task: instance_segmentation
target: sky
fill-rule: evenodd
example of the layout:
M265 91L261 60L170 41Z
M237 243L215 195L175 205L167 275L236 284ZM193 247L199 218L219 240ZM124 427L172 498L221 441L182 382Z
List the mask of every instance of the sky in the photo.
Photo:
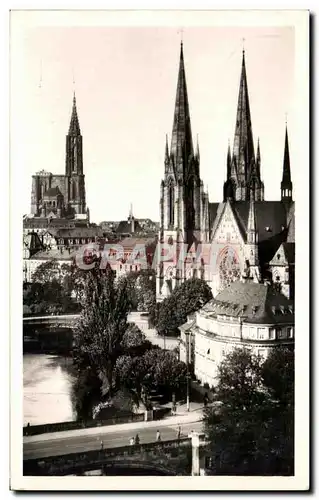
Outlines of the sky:
M11 46L11 123L10 134L12 180L19 178L19 204L22 214L30 213L31 175L43 169L59 175L65 172L65 140L71 116L73 90L76 94L78 113L83 140L84 167L87 203L93 222L127 219L132 202L135 217L159 220L160 183L164 173L165 134L171 137L178 71L181 35L184 43L184 58L193 136L195 142L198 133L201 162L200 166L201 178L209 190L209 200L216 202L222 200L228 142L233 143L243 46L244 45L254 141L260 138L261 175L265 185L265 200L280 199L286 113L289 133L292 180L296 180L295 146L296 142L295 85L295 29L291 26L182 26L177 23L170 26L76 26L32 25L27 23L19 28L19 35L13 38Z

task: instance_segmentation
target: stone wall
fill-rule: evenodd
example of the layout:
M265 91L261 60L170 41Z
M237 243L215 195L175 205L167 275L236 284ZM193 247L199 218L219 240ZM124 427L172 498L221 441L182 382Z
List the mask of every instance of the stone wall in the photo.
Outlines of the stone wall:
M132 464L132 469L139 463L154 469L158 468L162 472L166 472L167 475L190 475L192 466L192 450L190 438L184 438L180 440L175 440L142 444L133 446L127 446L101 450L97 450L75 453L59 456L48 457L37 459L25 460L23 463L23 475L28 476L44 476L81 475L90 470L104 469L106 475L108 468L114 468L116 464L119 468L121 464L128 468Z

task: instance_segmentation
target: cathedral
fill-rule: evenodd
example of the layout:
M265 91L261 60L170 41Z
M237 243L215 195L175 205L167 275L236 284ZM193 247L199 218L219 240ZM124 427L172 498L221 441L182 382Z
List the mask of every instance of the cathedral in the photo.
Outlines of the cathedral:
M243 52L233 149L228 148L225 182L223 188L223 202L211 203L200 175L200 155L198 141L194 148L192 135L183 52L183 44L181 44L180 58L171 143L169 148L167 137L165 146L164 177L161 182L159 248L157 264L157 300L161 301L171 293L175 287L190 277L198 277L206 280L215 296L232 282L238 280L272 284L289 299L294 298L294 265L295 261L294 212L287 126L283 148L283 165L280 201L264 201L264 184L261 177L261 158L259 140L255 151L252 128L244 50Z
M32 176L31 209L31 213L34 217L51 218L58 218L69 217L74 218L87 216L85 194L85 177L83 173L83 165L82 138L77 111L75 94L74 96L71 119L68 133L66 137L66 152L65 175L56 175L43 170Z

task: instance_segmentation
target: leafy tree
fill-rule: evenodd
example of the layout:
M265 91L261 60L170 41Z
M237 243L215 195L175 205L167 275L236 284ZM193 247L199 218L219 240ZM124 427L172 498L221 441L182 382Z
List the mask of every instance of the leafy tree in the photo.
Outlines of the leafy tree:
M143 269L143 270L130 273L120 279L127 282L127 287L131 310L138 311L148 312L151 321L155 321L156 305L156 272L152 269Z
M116 361L122 351L122 342L127 326L127 317L129 306L125 281L115 285L113 273L109 267L105 270L100 270L97 263L94 269L88 272L84 291L83 308L79 319L74 331L74 361L80 369L90 366L94 367L97 373L101 373L107 379L109 386L109 395L111 396L113 388L113 374Z
M70 266L68 264L64 264L60 265L56 259L52 259L44 262L38 266L32 276L32 283L47 283L54 280L58 281L61 285L63 279L65 275L69 273Z
M143 356L132 357L128 355L121 356L117 361L115 370L118 384L131 391L135 396L135 401L142 401L147 404L147 398L153 388L154 389L171 395L172 392L183 390L186 384L187 368L185 364L177 360L175 355L169 351L164 351L158 348L154 348L146 351Z
M143 332L134 324L129 324L124 334L122 341L122 347L123 353L128 354L131 356L140 356L144 354L146 350L154 348L153 344L147 340Z
M217 410L215 406L205 409L205 423L206 431L209 437L212 460L212 472L216 474L237 475L293 475L293 405L284 405L273 398L273 389L279 384L283 371L276 369L271 373L271 360L264 361L245 349L239 349L232 352L221 362L218 372L218 382L216 388L216 399L220 404ZM293 365L293 360L290 356L286 357L287 365L286 374L289 379ZM274 353L269 357L284 358L285 354ZM267 385L269 380L272 385Z
M271 397L275 400L287 404L293 404L294 392L294 348L283 347L279 349L273 349L268 357L262 367L262 375L263 383L267 388Z
M157 323L156 327L160 335L178 335L178 327L187 321L187 316L193 313L199 309L212 298L212 293L210 287L204 280L196 278L188 279L182 284L174 289L171 295L163 300L159 307Z
M95 404L100 401L101 396L102 382L94 367L89 366L84 369L79 370L72 386L72 391L71 396L73 408L75 410L78 419L85 420L92 418L92 410Z

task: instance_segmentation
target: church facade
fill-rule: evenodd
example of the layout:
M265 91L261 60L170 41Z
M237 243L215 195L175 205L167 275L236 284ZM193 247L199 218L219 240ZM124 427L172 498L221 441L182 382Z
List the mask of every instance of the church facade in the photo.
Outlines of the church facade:
M161 183L159 247L157 262L157 300L161 301L171 293L175 287L190 277L198 277L206 280L215 296L234 281L242 278L258 283L271 283L291 300L294 295L294 265L295 261L294 212L287 126L283 151L283 167L280 201L265 201L264 196L264 184L261 177L261 158L259 140L255 151L251 119L244 50L243 52L233 149L228 147L226 175L221 202L211 203L200 175L200 155L198 143L194 149L192 134L184 63L183 44L181 46L178 79L170 149L166 137L164 168L164 177Z
M31 207L31 214L35 217L49 218L80 217L87 217L85 190L85 177L83 171L83 161L82 138L77 111L75 94L74 97L71 119L68 133L66 137L66 154L65 175L57 175L43 170L32 176Z

